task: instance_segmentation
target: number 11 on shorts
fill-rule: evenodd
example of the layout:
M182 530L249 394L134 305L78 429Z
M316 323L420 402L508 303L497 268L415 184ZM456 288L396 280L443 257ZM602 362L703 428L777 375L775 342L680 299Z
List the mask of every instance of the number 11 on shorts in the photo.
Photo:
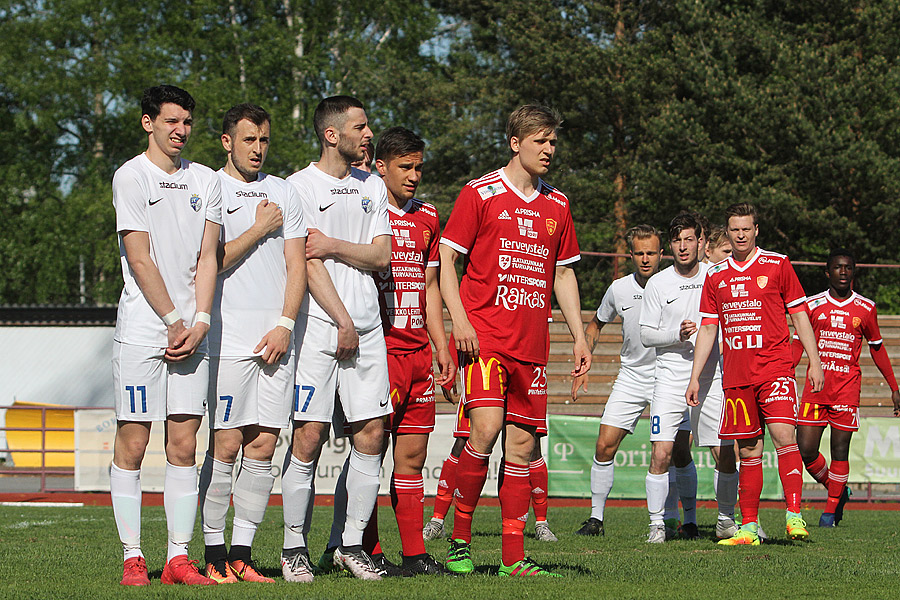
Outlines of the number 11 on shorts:
M129 393L130 405L131 414L136 412L136 392L140 394L141 402L141 413L147 413L147 403L146 386L125 386L125 390Z

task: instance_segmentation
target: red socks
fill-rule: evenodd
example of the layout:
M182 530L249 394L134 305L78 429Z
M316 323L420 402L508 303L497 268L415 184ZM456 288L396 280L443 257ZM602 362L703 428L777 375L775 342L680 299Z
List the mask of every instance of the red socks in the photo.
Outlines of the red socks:
M828 475L828 479L826 485L828 492L828 497L824 513L834 513L837 507L839 501L844 492L848 480L849 472L849 462L833 460L831 464L831 468Z
M776 449L779 474L784 492L787 510L794 513L800 513L802 490L802 475L803 465L797 443Z
M509 566L524 558L524 529L527 518L531 495L531 488L529 480L529 466L504 462L503 479L499 490L502 524L502 559L504 565Z
M812 462L805 465L807 472L818 482L827 486L829 471L826 461L823 455L820 452Z
M548 504L548 472L546 463L542 457L529 463L530 473L531 501L533 506L536 522L547 521Z
M433 516L434 518L443 520L448 512L453 500L453 493L456 487L457 473L459 459L451 454L444 462L442 468L437 488L437 495L435 499Z
M763 486L763 480L762 457L753 457L755 458L742 459L740 463L739 486L739 504L742 517L742 524L753 522L758 522L758 513L761 493Z
M416 556L426 553L422 533L424 510L424 483L422 475L402 475L394 473L391 482L391 498L397 521L404 556Z
M471 543L471 527L472 517L487 477L489 455L476 452L471 445L467 442L458 462L456 487L454 493L456 500L454 523L452 538Z

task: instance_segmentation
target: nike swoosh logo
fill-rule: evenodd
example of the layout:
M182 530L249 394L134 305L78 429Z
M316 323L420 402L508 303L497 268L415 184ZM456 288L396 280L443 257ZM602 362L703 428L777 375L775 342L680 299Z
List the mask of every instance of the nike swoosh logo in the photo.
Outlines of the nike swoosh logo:
M632 306L623 306L621 309L622 312L626 311L634 307Z
M238 208L230 209L226 209L227 214L232 214L238 210L240 210L241 206L236 207Z
M151 206L163 200L163 198L157 198L159 199L149 201L149 205Z
M676 301L677 299L678 298L674 298L672 299L668 299L666 300L666 304L670 304Z
M379 403L379 406L382 407L386 407L388 402L388 398L385 398L384 401Z
M335 204L334 202L325 206L319 206L319 211L322 212L323 212Z

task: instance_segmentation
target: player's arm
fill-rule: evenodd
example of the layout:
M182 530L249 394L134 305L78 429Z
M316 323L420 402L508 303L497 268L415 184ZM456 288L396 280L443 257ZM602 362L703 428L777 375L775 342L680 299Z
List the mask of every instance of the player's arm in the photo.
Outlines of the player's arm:
M802 357L803 351L803 346L798 337L795 334L792 339L791 348L791 356L793 368L795 369L799 363Z
M573 379L572 398L577 399L576 381L587 373L591 367L592 355L585 338L582 322L580 300L577 279L574 269L567 265L556 266L555 272L554 291L563 316L574 339L573 352L575 368L571 372Z
M891 396L893 407L894 416L900 416L900 394L888 353L885 348L883 343L869 344L870 355L888 384L891 391Z
M235 239L223 244L219 243L218 253L219 273L228 270L243 258L251 248L267 235L283 225L283 212L277 203L263 199L257 204L255 222L251 227Z
M443 307L439 282L439 267L425 267L425 290L426 296L425 319L426 329L434 347L435 355L440 371L439 377L435 380L435 384L439 386L452 382L456 375L456 367L449 351L443 321Z
M718 334L718 325L716 319L702 319L695 343L691 375L689 384L685 394L686 401L689 406L695 406L699 405L699 394L700 386L699 379L702 372L710 355Z
M316 301L336 324L338 328L338 334L335 358L339 360L345 360L354 355L358 347L359 339L353 321L338 294L328 272L320 259L308 259L306 264L309 292Z
M452 247L442 243L439 248L440 254L440 287L441 295L450 315L452 326L451 332L455 341L457 350L465 353L472 358L479 356L479 345L476 333L468 318L460 297L459 284L455 268L455 263L462 254Z
M274 364L280 361L289 349L295 320L307 287L307 280L305 250L305 237L285 239L284 253L286 268L286 278L285 295L282 313L277 325L263 337L253 352L257 353L265 349L261 356L267 364Z
M217 250L221 227L218 223L206 220L194 280L196 308L196 314L195 323L178 337L174 346L167 348L165 355L166 359L173 361L185 360L194 353L209 331L209 316L213 303L218 270L217 257ZM201 319L200 314L206 314L206 320Z
M173 313L175 306L169 295L160 272L150 256L150 244L149 233L145 231L123 231L123 244L129 267L145 298L151 307L161 319ZM168 347L173 349L175 341L181 337L187 328L180 316L171 324L167 324Z
M807 354L809 361L809 367L807 373L807 378L812 385L812 392L820 392L824 386L824 375L817 349L814 332L804 305L800 305L799 309L790 309L790 317L796 334L799 340Z
M359 244L327 236L317 229L310 228L306 246L306 253L307 259L313 258L320 259L332 258L344 262L362 270L371 271L381 271L389 269L390 265L391 241L391 235L379 235L374 237L370 244Z

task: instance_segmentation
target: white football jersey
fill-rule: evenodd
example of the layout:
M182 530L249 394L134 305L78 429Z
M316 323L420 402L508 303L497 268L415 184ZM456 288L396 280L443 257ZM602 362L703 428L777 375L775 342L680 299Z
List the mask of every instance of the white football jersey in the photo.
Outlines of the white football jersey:
M251 356L262 337L276 326L283 309L287 273L284 252L285 240L305 237L307 233L300 200L295 189L283 179L262 173L256 181L249 183L236 179L220 169L217 173L220 178L223 202L223 226L221 238L224 243L232 241L248 230L255 222L257 205L264 199L279 205L283 214L283 226L264 237L233 267L218 277L210 331L208 336L211 356L240 357Z
M643 307L640 324L677 335L683 320L693 321L699 327L701 319L699 310L701 294L709 265L700 262L698 272L692 277L687 278L678 274L674 266L670 266L650 278L645 289ZM679 385L683 384L685 389L690 380L696 332L685 342L677 341L670 345L656 348L656 374L657 380ZM718 344L715 344L701 376L704 381L713 379L719 367Z
M222 224L220 183L218 176L208 167L182 159L181 167L171 175L156 166L143 153L123 164L116 172L113 179L113 196L124 284L118 307L115 339L121 343L164 348L168 343L166 325L146 301L127 260L122 237L128 230L149 232L151 258L161 274L169 296L188 326L193 325L196 308L194 280L206 221Z
M598 320L603 323L610 323L618 314L622 319L623 342L620 354L621 368L633 371L644 379L653 379L656 355L654 348L647 348L642 345L640 337L640 326L644 289L637 282L634 274L616 279L607 290L596 313Z
M327 236L358 244L371 244L376 236L392 234L389 222L387 192L384 183L378 176L353 168L347 177L339 180L323 172L313 162L308 167L288 177L287 181L293 185L300 197L307 228L318 230ZM381 321L378 294L372 274L339 260L327 259L323 262L339 295L358 331L368 331L381 326ZM333 320L307 291L300 312L333 323Z

